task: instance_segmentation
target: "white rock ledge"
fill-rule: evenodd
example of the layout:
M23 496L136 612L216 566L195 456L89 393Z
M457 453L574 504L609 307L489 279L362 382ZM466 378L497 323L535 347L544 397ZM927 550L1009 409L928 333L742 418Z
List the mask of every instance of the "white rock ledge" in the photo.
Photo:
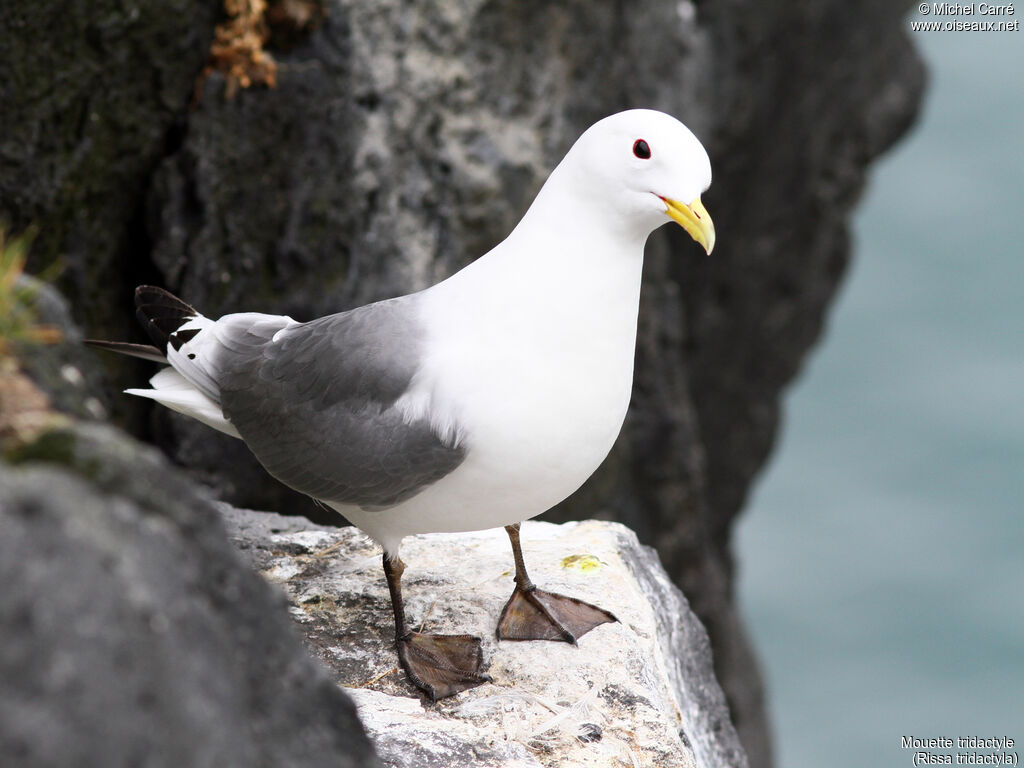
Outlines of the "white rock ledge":
M494 632L498 616L513 587L511 547L503 530L410 537L403 543L402 556L406 564L403 586L410 623L431 632L478 634L483 640L486 669L494 681L432 705L415 691L397 666L392 615L378 548L354 528L324 528L300 519L224 507L230 534L268 580L281 584L312 648L356 701L361 717L385 765L404 768L639 766L712 768L747 765L712 670L708 637L680 591L670 583L652 549L640 545L632 531L618 524L593 521L560 525L530 521L523 525L522 540L528 571L539 587L588 600L614 613L620 622L596 627L574 647L564 643L496 641Z

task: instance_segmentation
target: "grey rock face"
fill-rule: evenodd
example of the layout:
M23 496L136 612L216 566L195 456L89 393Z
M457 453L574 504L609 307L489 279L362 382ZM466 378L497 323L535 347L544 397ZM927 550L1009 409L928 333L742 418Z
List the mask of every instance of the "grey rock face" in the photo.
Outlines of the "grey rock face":
M302 319L424 287L480 255L510 230L551 168L582 130L602 115L637 105L663 109L688 122L710 150L716 180L705 200L719 230L719 245L710 259L680 233L664 227L648 244L633 406L614 453L589 484L548 517L560 520L598 515L620 520L657 547L668 572L685 589L710 632L720 676L755 766L767 766L770 751L756 667L732 602L729 539L732 522L773 443L779 419L779 395L822 330L824 315L849 258L847 220L871 160L903 132L915 114L923 83L921 66L901 26L905 2L800 0L603 4L471 0L463 3L330 0L323 25L273 52L280 65L277 89L250 89L227 101L219 76L209 77L195 106L189 106L219 10L220 0L178 0L129 8L114 2L64 4L59 12L34 0L11 0L0 13L0 103L4 104L0 151L0 211L18 227L38 220L37 265L66 254L65 288L89 335L132 339L131 284L158 281L209 314L245 309L284 312ZM317 515L311 503L270 480L239 443L162 412L149 423L126 397L113 400L118 421L158 441L171 456L237 504ZM116 388L140 384L142 366L109 362Z
M713 670L708 637L680 591L672 585L653 550L639 544L633 532L617 524L593 521L560 525L528 521L522 528L523 551L533 580L542 588L585 599L613 612L620 621L599 626L580 639L577 647L555 642L498 642L493 635L500 611L512 590L512 555L504 531L409 537L403 545L405 605L413 625L426 624L424 631L481 636L491 682L434 704L425 703L397 668L392 611L380 564L380 550L356 530L319 527L301 519L222 506L231 536L268 580L279 583L289 595L293 612L314 651L350 693L384 763L395 768L556 767L629 765L723 767L748 765Z
M0 147L0 213L16 231L35 222L40 228L31 259L38 268L61 258L67 267L61 284L75 301L76 319L88 318L91 331L112 332L125 328L122 310L130 306L123 293L139 275L153 274L137 241L141 200L154 166L166 146L175 123L184 117L196 77L205 60L221 3L217 0L171 0L127 6L117 0L76 1L57 4L12 0L0 9L0 36L5 42L0 59L0 103L3 107Z
M39 230L30 253L30 272L61 266L60 289L71 300L73 318L94 338L142 338L132 319L131 292L136 284L161 279L150 261L144 229L144 200L157 162L180 139L196 78L206 59L222 0L168 0L164 2L126 4L117 0L72 0L60 3L8 0L0 8L0 152L0 224L15 232L35 224ZM146 429L145 410L129 398L114 398L110 404L120 423L138 433ZM148 369L133 361L108 357L102 363L114 378L139 380Z
M19 768L115 766L339 766L347 768L378 765L350 701L308 655L285 613L283 598L252 572L226 540L215 506L192 489L192 483L150 450L106 428L80 426L51 434L21 455L22 466L0 465L0 743L0 764Z

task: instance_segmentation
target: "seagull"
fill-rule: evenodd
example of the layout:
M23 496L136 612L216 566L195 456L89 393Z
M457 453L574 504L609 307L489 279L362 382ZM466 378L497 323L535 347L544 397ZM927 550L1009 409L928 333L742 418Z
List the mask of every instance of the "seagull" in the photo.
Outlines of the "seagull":
M514 590L500 616L496 634L500 640L548 640L572 642L615 616L595 605L537 588L526 571L520 540L520 522L545 512L579 488L607 456L620 431L630 401L644 245L651 231L674 220L710 255L716 232L699 196L711 185L710 158L698 138L677 119L656 110L630 110L602 119L585 131L550 175L516 228L501 243L454 275L424 290L302 323L285 316L248 312L210 319L163 289L143 285L135 291L137 315L155 345L91 340L93 346L165 363L146 389L127 389L244 441L271 476L337 511L383 547L383 567L393 606L398 657L410 681L434 701L487 682L480 637L414 632L405 614L400 581L405 567L399 555L402 538L413 534L470 531L504 526L509 536L515 565Z

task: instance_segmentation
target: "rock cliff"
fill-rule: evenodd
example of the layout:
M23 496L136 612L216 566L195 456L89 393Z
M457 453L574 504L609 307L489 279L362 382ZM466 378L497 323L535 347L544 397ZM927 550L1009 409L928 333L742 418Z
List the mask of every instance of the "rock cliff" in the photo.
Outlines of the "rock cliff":
M35 221L41 229L33 254L35 267L64 259L62 286L88 335L132 338L131 286L141 281L166 285L211 315L245 308L288 313L300 319L426 286L484 252L511 228L552 165L585 127L600 116L635 105L661 108L688 122L710 150L716 179L705 201L719 228L719 246L711 259L667 227L652 238L647 252L633 408L614 453L586 487L549 516L557 521L596 514L626 523L652 545L709 630L720 677L754 766L769 765L770 748L757 670L731 595L730 527L777 433L780 393L821 331L824 314L849 257L847 220L871 160L905 131L916 111L924 77L900 22L906 3L797 0L606 4L471 0L463 3L335 0L289 4L327 10L299 28L271 28L268 47L277 62L277 88L254 87L227 98L224 76L215 70L199 84L220 14L220 0L186 0L130 6L110 0L49 5L13 0L0 11L0 104L0 214L17 229ZM267 479L238 443L116 397L107 401L119 423L152 440L233 503L316 515L316 508ZM137 384L146 374L140 364L105 362L113 388Z

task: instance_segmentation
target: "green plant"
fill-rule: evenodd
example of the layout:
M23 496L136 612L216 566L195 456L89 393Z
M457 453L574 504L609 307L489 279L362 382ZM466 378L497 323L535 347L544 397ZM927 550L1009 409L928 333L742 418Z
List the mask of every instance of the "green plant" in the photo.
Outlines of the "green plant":
M24 272L28 251L35 234L35 229L30 229L18 236L11 238L6 237L4 229L0 226L0 358L13 354L13 344L45 344L56 343L61 337L59 329L50 326L37 324L34 303L36 287L20 279ZM51 280L60 269L52 267L39 277L45 281Z

